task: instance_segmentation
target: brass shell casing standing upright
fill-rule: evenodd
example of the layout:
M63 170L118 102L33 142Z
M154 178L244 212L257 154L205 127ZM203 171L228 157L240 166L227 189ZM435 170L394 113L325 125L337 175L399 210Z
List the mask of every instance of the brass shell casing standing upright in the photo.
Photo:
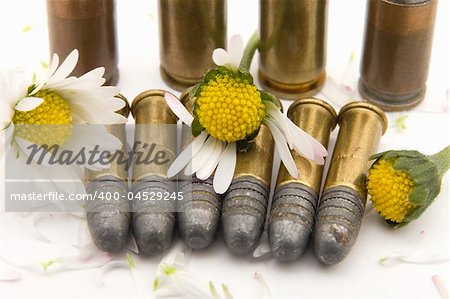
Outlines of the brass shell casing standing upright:
M97 247L102 250L111 252L120 250L124 248L128 240L131 217L128 196L128 175L126 165L122 163L125 159L116 156L123 161L119 164L118 160L114 160L108 169L97 171L85 170L86 192L93 195L102 193L106 199L107 197L116 198L114 194L118 194L118 200L100 200L99 197L87 202L87 224L93 240ZM107 125L106 127L108 132L119 139L122 143L121 151L125 157L127 156L126 147L126 141L125 124ZM130 110L127 100L122 95L116 96L122 99L126 104L121 110L116 112L128 118Z
M271 180L274 149L274 141L269 128L262 124L259 132L252 145L248 148L246 152L238 152L235 171L231 184L223 199L222 216L222 224L225 244L230 252L234 254L241 255L250 253L255 247L261 236L264 226L268 202Z
M357 238L366 202L366 175L370 165L369 157L376 151L381 137L387 129L387 118L383 111L376 106L365 102L352 102L341 109L338 120L340 128L327 176L317 211L314 232L314 253L321 262L328 264L334 264L346 257Z
M309 160L294 151L293 156L297 166L299 177L294 179L282 164L280 168L277 183L272 203L272 209L270 214L268 231L270 244L274 255L280 261L290 261L300 258L308 243L310 235L313 229L315 215L321 184L324 166ZM288 110L288 116L295 124L313 137L327 148L330 135L336 125L337 115L333 107L324 101L313 98L306 98L295 101Z
M207 71L215 66L212 60L212 53L215 48L226 48L226 0L159 0L159 21L160 51L160 70L163 80L170 86L178 90L183 90L199 82Z
M165 90L149 90L138 95L132 103L132 113L136 120L135 137L135 152L142 152L145 157L154 144L153 152L165 152L164 159L168 159L168 163L142 163L138 164L133 159L133 192L135 197L132 202L132 229L139 251L147 255L156 255L167 249L171 244L174 230L176 205L175 201L157 200L141 200L149 194L160 192L168 194L175 192L175 183L167 178L167 171L176 156L177 124L177 119L168 106L164 98ZM136 146L137 141L142 143Z
M194 249L202 249L211 245L214 240L220 219L222 203L220 195L216 194L213 188L213 175L206 180L199 180L194 174L191 177L179 180L179 190L184 196L185 200L181 201L179 207L177 216L179 232L183 240L188 247ZM182 139L181 143L183 148L189 145L193 139L190 127L183 126ZM192 111L194 99L189 97L189 88L180 97L182 102L189 111Z
M118 62L118 53L116 31L115 0L47 0L48 28L50 47L50 54L57 53L62 61L75 49L79 50L79 60L76 67L72 73L75 76L80 76L93 69L99 67L105 67L105 73L106 85L115 85L119 79Z
M322 87L325 81L326 50L327 0L260 0L260 35L261 41L259 71L259 79L266 89L280 98L296 99L302 96L309 96L318 92Z
M365 99L376 104L386 110L405 110L413 107L422 101L425 96L429 64L437 6L437 0L368 0L366 26L359 90Z

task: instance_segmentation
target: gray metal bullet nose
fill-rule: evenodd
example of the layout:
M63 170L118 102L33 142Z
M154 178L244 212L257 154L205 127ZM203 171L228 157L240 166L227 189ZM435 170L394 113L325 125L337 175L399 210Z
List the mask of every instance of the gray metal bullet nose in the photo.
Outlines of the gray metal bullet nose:
M269 229L269 240L273 254L279 261L292 261L298 259L304 252L308 244L311 232L311 228L290 220L281 220L270 224Z
M220 211L214 207L202 205L198 207L193 206L178 214L178 218L180 227L180 234L187 246L193 249L202 249L208 247L213 242L219 221L220 217Z
M329 265L338 263L346 257L352 247L353 243L350 236L355 233L344 224L332 223L326 223L316 227L314 238L314 251L316 256L321 262Z
M130 222L130 218L129 213L125 213L117 211L105 211L107 212L89 213L87 215L88 220L88 225L92 238L97 246L102 250L110 252L118 251L125 247L128 238Z
M132 226L134 237L140 253L147 255L156 255L166 250L171 245L174 226L174 217L172 214L161 212L156 212L154 213L136 213L133 217Z
M292 182L277 187L274 194L268 229L269 239L274 256L279 260L284 261L292 261L297 259L302 255L306 248L313 228L316 205L317 205L317 193L313 190L302 183Z
M223 218L224 238L225 243L230 252L237 255L244 255L250 253L255 247L261 235L264 223L264 218L241 214L236 214Z
M193 178L181 183L180 190L186 199L179 203L179 209L177 215L179 232L183 240L188 247L192 249L203 249L211 245L214 240L219 223L222 203L220 196L214 192L211 177L204 181L202 181L193 176Z
M318 260L326 264L336 264L345 258L350 251L356 240L360 227L364 209L363 201L358 193L352 189L344 186L339 186L327 190L322 196L318 209L314 231L314 252Z

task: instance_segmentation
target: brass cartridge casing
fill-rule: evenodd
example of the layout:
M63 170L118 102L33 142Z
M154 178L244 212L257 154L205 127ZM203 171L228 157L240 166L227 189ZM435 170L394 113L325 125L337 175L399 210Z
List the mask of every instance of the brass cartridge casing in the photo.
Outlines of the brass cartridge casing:
M178 90L183 90L199 82L207 71L215 66L212 60L212 53L215 48L226 48L226 0L159 0L159 26L160 48L160 70L163 80L170 86Z
M366 202L366 176L370 163L369 158L376 150L380 140L387 128L387 117L381 109L374 105L364 102L352 102L341 109L338 120L340 128L326 180L316 214L316 221L314 229L314 253L321 262L328 264L334 264L346 257L357 238Z
M116 23L115 0L47 0L48 28L50 47L50 54L57 53L62 61L75 49L79 49L79 62L71 75L80 76L93 69L99 67L105 67L105 73L106 85L115 85L119 79L118 62L118 53L116 33Z
M290 261L300 258L308 243L310 235L313 229L315 215L321 184L324 166L307 159L293 150L293 156L297 166L299 177L294 179L282 164L279 171L277 183L274 194L268 228L269 240L274 256L280 261ZM316 139L326 148L328 144L330 135L336 125L337 115L333 107L324 101L313 98L306 98L295 101L288 110L288 117L299 127Z
M133 181L132 188L135 197L132 201L132 229L139 251L147 255L155 255L161 253L171 245L175 223L175 202L171 200L142 200L150 194L172 194L176 191L174 182L167 178L167 170L175 158L176 154L177 119L168 106L164 98L165 90L150 90L140 94L134 99L131 110L136 121L135 136L135 153L140 153L146 156L152 149L155 154L164 153L165 163L138 163L136 154L133 161Z
M256 246L264 227L271 181L273 157L274 153L274 141L269 128L262 124L259 132L252 145L248 148L246 152L238 152L235 171L231 184L223 199L222 216L222 224L225 244L230 252L237 255L242 255L250 253Z
M87 201L87 224L93 240L97 247L105 251L118 251L124 248L128 240L131 217L128 196L128 176L126 166L123 162L124 159L119 160L121 156L117 156L116 160L112 161L109 168L99 171L85 170L85 182L87 194L93 195L97 193L107 194L113 198L118 198L118 200L102 200L94 197L92 201ZM121 152L126 158L126 143L125 124L118 124L106 126L108 132L119 139L122 143ZM117 95L127 104L122 109L116 112L128 118L130 110L127 100L121 95Z
M278 97L285 99L296 99L317 93L323 86L326 76L325 68L326 62L327 0L260 0L260 34L261 40L259 70L259 79L266 89Z
M213 175L205 181L200 180L194 175L188 178L181 176L179 183L179 190L184 196L185 200L181 201L178 210L177 218L178 222L178 230L183 240L188 247L194 249L202 249L211 245L214 240L220 219L220 215L222 204L220 195L216 194L213 188ZM193 139L190 127L183 126L181 143L183 148L189 145ZM189 97L190 88L182 93L180 98L182 102L189 111L192 111L194 99Z
M367 0L367 11L365 37L361 67L361 75L359 83L359 89L364 98L386 110L403 110L411 108L420 103L425 97L428 72L438 0Z

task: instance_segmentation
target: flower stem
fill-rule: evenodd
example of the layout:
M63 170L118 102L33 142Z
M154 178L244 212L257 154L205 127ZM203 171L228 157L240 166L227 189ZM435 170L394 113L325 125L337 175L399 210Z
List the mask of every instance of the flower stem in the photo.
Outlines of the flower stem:
M448 146L447 146L439 152L435 154L430 156L430 159L436 164L438 168L439 174L442 178L442 175L443 177L450 167L450 145Z
M239 69L244 72L249 72L253 57L257 48L259 47L259 38L257 32L255 32L251 37L248 42L244 50L244 52L240 62Z

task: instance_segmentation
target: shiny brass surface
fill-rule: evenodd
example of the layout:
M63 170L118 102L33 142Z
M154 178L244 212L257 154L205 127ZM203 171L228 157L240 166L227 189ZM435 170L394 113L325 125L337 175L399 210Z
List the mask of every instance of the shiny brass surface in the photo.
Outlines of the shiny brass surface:
M212 60L212 53L215 48L226 48L226 0L159 0L159 25L160 47L160 69L162 77L167 84L175 89L182 90L199 82L207 71L215 66Z
M261 125L260 130L252 145L248 149L246 152L238 152L237 157L236 166L233 178L234 180L240 177L247 176L251 176L262 182L268 187L270 187L274 149L274 141L271 132L265 125Z
M353 102L344 106L339 113L338 122L340 127L324 188L324 193L329 189L340 186L348 187L358 192L362 199L366 201L366 174L370 165L369 157L376 151L378 144L388 125L386 116L382 110L375 105L365 102Z
M118 55L116 31L116 15L115 10L116 4L115 0L47 0L48 29L50 49L50 54L57 53L61 62L75 49L79 49L79 61L71 75L80 76L93 69L99 67L105 67L105 73L106 85L115 85L119 79L118 62Z
M367 13L364 45L361 66L361 76L359 84L359 89L364 98L388 111L409 109L417 105L424 99L426 90L426 83L432 46L433 34L437 8L437 0L369 0L367 4Z
M260 35L261 41L259 71L259 78L264 87L279 98L296 99L300 96L309 96L320 91L325 81L326 50L327 0L260 0Z
M109 168L98 171L85 170L85 181L92 182L99 179L103 177L109 176L117 178L123 181L128 181L128 174L126 169L126 165L122 163L120 165L116 162L119 157L114 161L112 161ZM125 124L106 125L107 132L111 134L116 137L122 142L122 146L120 150L125 155L127 155L126 147L126 143ZM115 97L122 99L125 103L125 106L117 112L127 118L128 118L130 111L130 107L127 100L123 95L120 94Z
M142 143L135 147L137 152L143 152L144 156L149 150L149 146L143 148L144 144L155 145L154 152L162 151L166 153L165 159L169 159L169 162L159 165L154 163L146 164L134 164L133 173L133 181L137 181L149 175L157 175L167 179L167 170L176 156L176 142L177 118L169 108L164 98L165 90L149 90L138 95L134 100L131 107L131 111L136 121L135 134L135 140Z
M295 101L290 107L288 111L288 116L295 124L313 137L318 141L327 149L330 135L336 125L337 119L337 115L333 107L326 102L315 98L306 98ZM281 163L277 183L277 188L292 182L298 182L303 184L310 188L318 194L320 191L321 180L324 166L316 163L305 158L296 152L292 151L293 156L297 166L299 177L294 179Z

